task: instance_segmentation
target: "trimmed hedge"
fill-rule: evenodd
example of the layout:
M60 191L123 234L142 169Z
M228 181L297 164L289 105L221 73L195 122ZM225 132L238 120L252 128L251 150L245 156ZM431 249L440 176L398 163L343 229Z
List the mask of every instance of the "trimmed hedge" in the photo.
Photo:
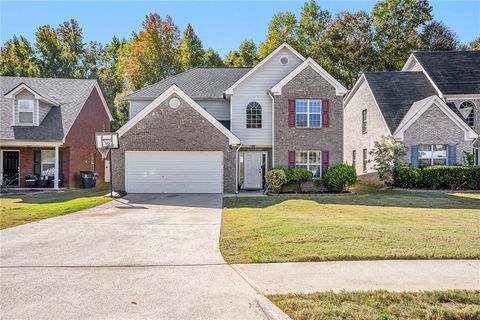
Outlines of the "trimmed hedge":
M280 169L271 169L273 170L269 170L265 176L265 181L268 188L270 190L275 193L279 193L284 185L287 183L287 175L286 175L284 170Z
M324 185L329 191L334 192L341 192L346 191L349 185L351 185L357 181L357 177L355 168L353 166L345 164L339 164L332 167L327 168L321 180Z
M402 166L394 170L394 186L404 188L424 188L429 189L474 190L480 190L480 166L433 166L422 168L417 168Z

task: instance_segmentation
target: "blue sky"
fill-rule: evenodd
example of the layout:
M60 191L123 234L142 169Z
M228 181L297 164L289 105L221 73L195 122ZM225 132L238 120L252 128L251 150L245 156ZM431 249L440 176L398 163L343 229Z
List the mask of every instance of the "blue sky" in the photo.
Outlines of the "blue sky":
M299 14L304 1L271 1L263 2L255 1L219 2L188 2L138 1L134 2L124 1L108 1L94 2L90 1L34 2L0 0L0 26L1 30L0 39L2 44L14 35L23 35L33 42L35 32L38 26L46 24L56 26L66 19L76 18L83 29L84 37L87 42L91 40L108 43L114 35L121 37L130 37L132 31L139 31L145 15L151 12L157 12L163 17L168 14L182 30L187 23L191 23L206 48L212 47L224 56L231 49L236 49L243 39L251 38L257 43L264 40L270 19L275 12L287 10ZM480 35L480 1L431 1L435 19L441 20L457 33L463 43L469 42ZM320 5L331 12L364 10L371 11L375 1L319 1Z

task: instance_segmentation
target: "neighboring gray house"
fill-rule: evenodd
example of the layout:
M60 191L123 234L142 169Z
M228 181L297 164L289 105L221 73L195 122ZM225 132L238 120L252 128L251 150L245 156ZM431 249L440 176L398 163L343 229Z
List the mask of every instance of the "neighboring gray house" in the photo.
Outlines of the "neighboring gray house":
M374 163L369 161L369 153L380 136L391 136L405 144L409 150L405 161L416 167L434 165L451 165L464 163L464 152L474 152L476 164L479 164L480 100L480 52L471 51L467 52L415 52L409 58L401 72L369 72L362 75L344 101L344 162L356 165L357 173L367 179L373 171Z
M151 192L156 193L172 193L199 192L210 193L235 192L239 189L263 189L265 172L274 166L305 167L319 177L328 166L343 162L342 130L343 114L342 100L347 91L344 87L313 60L305 58L288 45L284 43L253 68L196 68L171 77L127 96L130 119L119 131L120 149L113 151L113 161L114 189L131 193Z

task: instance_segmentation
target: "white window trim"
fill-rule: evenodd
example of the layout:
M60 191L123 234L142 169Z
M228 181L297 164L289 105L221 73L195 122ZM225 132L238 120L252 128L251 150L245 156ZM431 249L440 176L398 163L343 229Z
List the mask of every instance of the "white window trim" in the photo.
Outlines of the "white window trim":
M362 148L362 171L365 173L369 172L368 171L368 149L364 148L363 150Z
M362 134L367 134L368 132L368 109L363 109L362 112L361 124L362 126ZM365 118L364 120L364 116L365 114Z
M322 151L318 150L297 150L295 153L295 167L302 166L307 166L307 170L310 170L310 165L319 166L320 177L321 175L322 177ZM307 163L305 163L297 162L297 153L301 153L302 152L306 152L307 154ZM319 154L319 158L318 156L319 162L317 163L311 163L310 160L310 153L312 153L313 152L317 153Z
M310 128L315 129L322 128L322 100L316 99L298 99L296 100L295 101L295 127L298 128ZM297 124L297 120L296 115L299 114L303 114L307 115L307 125L306 127L298 126ZM311 127L310 124L310 115L314 115L317 114L320 116L320 126L316 127ZM297 102L307 102L307 111L305 112L297 112ZM318 112L310 112L310 102L319 102L320 106L320 111Z
M35 99L17 99L17 115L18 119L17 124L22 125L31 125L35 124ZM20 112L25 113L29 113L31 112L20 111L20 102L23 101L31 101L32 105L32 112L31 110L32 116L32 122L21 122L20 119Z
M449 146L445 144L420 144L419 146L419 150L418 161L420 166L420 160L430 160L430 166L436 165L432 162L434 162L434 160L445 160L445 165L448 165L449 161L448 156L449 158ZM433 146L435 146L436 145L442 145L446 147L445 151L446 153L446 157L444 158L433 157ZM420 146L428 146L430 147L431 157L429 158L421 158L420 155Z

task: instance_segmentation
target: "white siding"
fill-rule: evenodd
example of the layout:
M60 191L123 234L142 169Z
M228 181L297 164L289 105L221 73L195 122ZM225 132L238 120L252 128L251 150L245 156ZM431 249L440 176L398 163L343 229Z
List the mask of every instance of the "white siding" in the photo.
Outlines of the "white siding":
M39 125L40 125L50 110L51 108L52 107L43 102L40 102L39 105Z
M241 140L244 145L271 145L272 141L272 106L271 99L266 92L303 62L299 58L289 50L284 48L266 62L249 77L237 86L231 99L232 112L231 123L231 131ZM260 103L262 107L262 128L258 129L246 128L246 106L253 101ZM289 60L288 64L284 65L280 64L280 58L286 56Z
M230 101L225 99L223 100L207 100L195 101L218 120L230 120Z
M129 101L129 119L131 119L137 114L144 108L154 100L143 100L141 101Z

